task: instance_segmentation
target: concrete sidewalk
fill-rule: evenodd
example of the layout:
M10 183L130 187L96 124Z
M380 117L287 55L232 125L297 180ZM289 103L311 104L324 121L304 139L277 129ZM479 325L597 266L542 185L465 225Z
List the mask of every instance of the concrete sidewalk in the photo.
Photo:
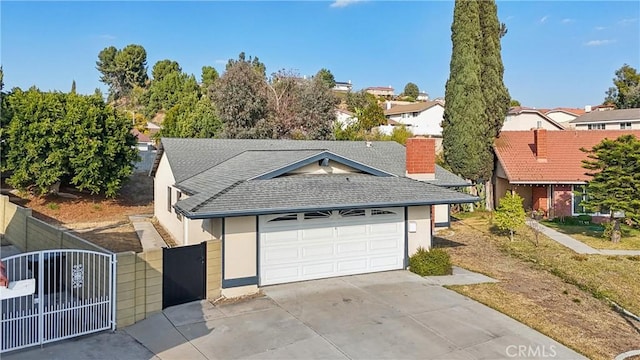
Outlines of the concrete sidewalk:
M579 254L617 255L628 256L640 255L640 250L615 250L595 249L567 235L545 226L538 222L537 225L539 228L541 233L553 240L570 249ZM531 225L528 221L526 225Z
M438 276L425 276L424 278L430 284L443 286L446 285L469 285L485 283L495 283L499 281L492 278L482 274L473 272L460 267L454 266L452 275Z
M154 226L150 221L150 216L128 216L140 240L143 250L144 251L166 247L168 247L166 243L157 231Z

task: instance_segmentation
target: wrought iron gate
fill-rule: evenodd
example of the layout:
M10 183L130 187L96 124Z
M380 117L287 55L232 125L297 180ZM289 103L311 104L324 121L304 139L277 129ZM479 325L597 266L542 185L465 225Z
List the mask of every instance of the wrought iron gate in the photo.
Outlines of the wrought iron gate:
M0 334L1 342L0 352L4 352L47 343L104 330L115 329L115 299L116 261L115 254L108 254L91 251L68 249L38 251L2 258L10 285L4 292L1 302ZM29 285L34 283L35 287L29 291ZM22 293L18 285L24 285Z

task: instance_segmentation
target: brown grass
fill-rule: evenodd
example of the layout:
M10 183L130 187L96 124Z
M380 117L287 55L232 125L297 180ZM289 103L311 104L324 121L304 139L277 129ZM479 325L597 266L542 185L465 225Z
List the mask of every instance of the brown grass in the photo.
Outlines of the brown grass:
M453 289L500 311L576 350L591 358L600 359L611 359L617 354L637 348L640 343L640 324L621 316L599 297L607 295L632 311L640 310L640 262L624 258L613 260L603 256L587 256L586 260L572 258L575 254L542 236L537 247L520 233L519 240L511 242L505 237L493 235L489 229L489 214L479 214L454 224L451 230L440 232L436 238L437 244L447 247L453 263L498 279L500 283L450 287Z
M623 236L620 242L616 243L602 237L602 231L595 230L597 225L568 225L545 221L543 224L558 231L568 235L592 247L599 249L632 250L640 250L640 230L631 228L626 226L623 227Z

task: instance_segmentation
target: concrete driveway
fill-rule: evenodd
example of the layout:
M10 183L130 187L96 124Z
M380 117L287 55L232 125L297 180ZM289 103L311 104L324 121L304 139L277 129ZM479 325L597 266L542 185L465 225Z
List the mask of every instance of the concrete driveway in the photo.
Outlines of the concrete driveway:
M577 359L583 357L549 338L498 312L447 289L430 284L426 280L406 271L389 272L329 279L266 287L262 289L267 296L235 304L213 306L207 302L197 302L167 309L163 312L124 330L161 359L445 359L472 359L531 358Z

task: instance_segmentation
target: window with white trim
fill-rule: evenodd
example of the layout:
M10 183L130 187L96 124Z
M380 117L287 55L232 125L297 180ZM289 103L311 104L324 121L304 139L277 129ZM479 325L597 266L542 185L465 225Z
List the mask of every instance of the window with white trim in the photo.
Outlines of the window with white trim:
M586 190L586 185L572 185L572 198L573 202L572 207L572 211L573 215L589 215L606 216L610 215L610 209L601 209L595 212L589 212L581 203L589 198L588 194Z
M373 209L371 210L371 214L372 216L381 215L396 215L396 213L391 211L378 209Z
M169 185L167 188L167 210L168 212L172 212L172 189Z
M625 123L620 123L620 129L623 130L627 130L632 128L631 125L632 125L631 122L627 122Z
M366 211L363 209L350 209L346 210L341 210L337 213L343 218L350 217L362 217L366 216Z
M280 216L273 219L269 220L269 222L291 221L296 221L298 218L297 214L286 214L281 216Z
M606 128L605 124L588 124L587 126L588 130L605 130Z
M328 218L332 216L332 211L316 211L312 212L308 212L304 213L303 218L304 220Z

